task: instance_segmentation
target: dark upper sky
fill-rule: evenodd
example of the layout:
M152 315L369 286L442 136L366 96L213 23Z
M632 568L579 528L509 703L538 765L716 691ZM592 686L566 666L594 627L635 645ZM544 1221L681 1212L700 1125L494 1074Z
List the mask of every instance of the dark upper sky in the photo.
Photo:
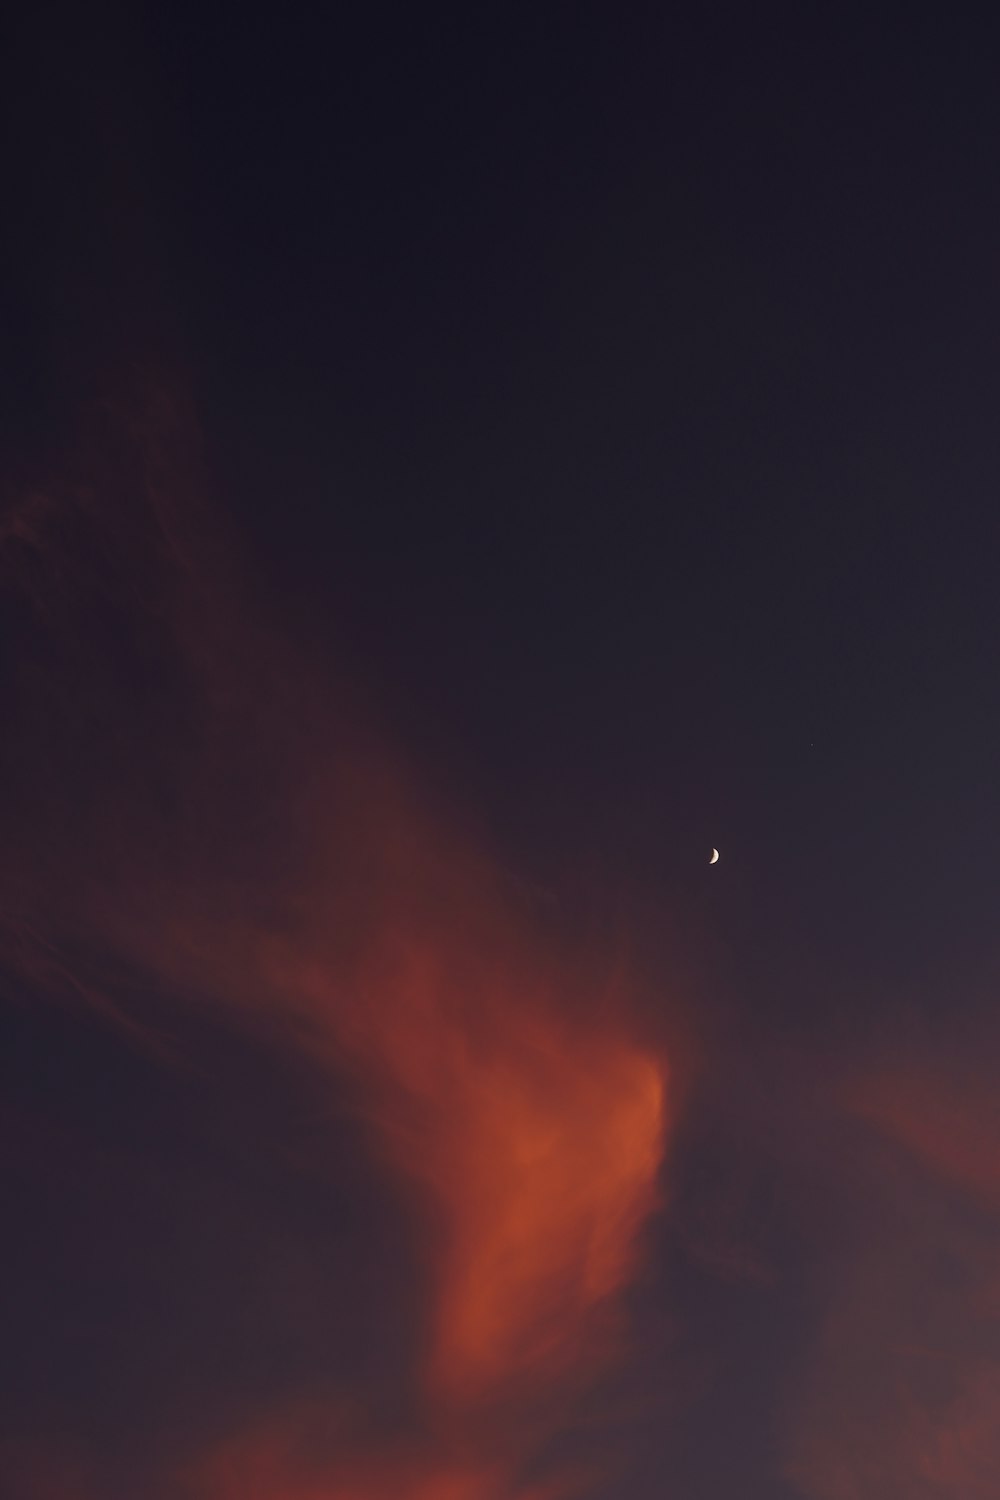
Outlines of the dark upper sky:
M13 508L72 468L95 409L121 411L149 380L182 387L198 431L204 489L229 531L257 630L272 620L356 694L420 782L518 883L591 908L648 955L645 985L689 986L690 1102L676 1127L674 1209L657 1219L656 1274L638 1292L670 1335L634 1356L633 1474L591 1494L840 1500L992 1496L999 1412L996 1132L978 1121L998 1060L987 1000L994 970L1000 733L997 364L1000 335L997 32L942 15L880 18L582 5L544 8L328 7L329 14L143 6L106 18L24 14L5 53L4 502ZM349 1384L356 1359L387 1409L408 1353L383 1305L401 1275L377 1171L358 1166L349 1128L334 1149L347 1206L335 1221L274 1164L229 1190L219 1246L280 1232L281 1294L252 1335L264 1261L248 1256L240 1295L203 1244L164 1249L161 1216L193 1222L260 1098L259 1135L288 1131L289 1061L199 1021L189 1045L207 1074L234 1048L222 1113L83 1011L41 1004L49 970L11 959L9 1054L14 1115L32 1122L17 1188L15 1364L44 1349L28 1380L5 1368L15 1500L77 1500L139 1483L136 1431L162 1484L178 1488L169 1401L194 1448L181 1370L196 1364L207 1446L256 1399L284 1411L287 1390ZM53 1141L99 1158L108 1247L134 1267L124 1285L89 1239L87 1275L69 1271L50 1239L82 1233L91 1199ZM516 1488L313 1488L261 1479L260 1500L513 1500L556 1492ZM165 763L188 753L147 705L168 692L141 652L104 691L131 725L130 692ZM330 1369L299 1328L306 1281L338 1330ZM364 1284L347 1313L315 1288L332 1238L338 1279ZM949 1348L947 1378L897 1364L915 1344ZM67 806L99 807L83 752L68 774ZM586 1469L585 1415L549 1443ZM111 1331L93 1360L60 1344L97 1323ZM104 1152L137 1117L135 1161L108 1166ZM11 610L3 668L13 682L26 635ZM97 1368L108 1393L78 1430ZM164 1187L136 1186L143 1161L161 1164ZM15 777L5 818L31 821ZM65 871L78 859L47 834L50 859ZM32 931L52 885L33 893ZM159 970L166 989L200 981ZM180 1355L167 1331L187 1317Z

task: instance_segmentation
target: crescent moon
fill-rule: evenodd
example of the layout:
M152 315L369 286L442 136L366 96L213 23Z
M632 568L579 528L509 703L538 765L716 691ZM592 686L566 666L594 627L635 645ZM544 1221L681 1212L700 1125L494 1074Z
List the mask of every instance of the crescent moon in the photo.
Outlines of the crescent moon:
M719 861L719 851L713 847L711 856L709 862L712 866Z

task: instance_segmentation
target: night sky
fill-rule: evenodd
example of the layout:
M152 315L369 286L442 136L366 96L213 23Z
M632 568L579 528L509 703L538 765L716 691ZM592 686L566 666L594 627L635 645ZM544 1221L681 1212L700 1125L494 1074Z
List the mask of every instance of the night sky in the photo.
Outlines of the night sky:
M995 1500L1000 1491L1000 955L992 845L1000 840L1000 30L956 18L658 6L206 8L144 4L98 10L22 7L1 49L4 114L0 399L0 1494L14 1500Z

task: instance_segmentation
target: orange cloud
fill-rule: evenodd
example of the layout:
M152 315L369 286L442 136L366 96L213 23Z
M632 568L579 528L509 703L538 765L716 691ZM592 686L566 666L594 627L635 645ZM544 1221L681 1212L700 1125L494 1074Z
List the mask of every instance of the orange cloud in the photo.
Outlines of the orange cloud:
M534 1370L553 1373L584 1356L590 1316L622 1289L632 1270L638 1232L655 1205L667 1120L667 1072L663 1059L629 1038L624 1018L596 1017L583 985L567 973L562 993L545 992L546 959L492 947L486 961L466 949L461 933L462 907L456 902L457 939L444 928L418 936L390 963L381 955L362 969L359 996L343 1007L327 976L317 968L296 978L294 966L280 970L285 991L330 1029L333 1046L346 1048L365 1082L366 1102L389 1162L427 1193L437 1221L437 1296L427 1377L436 1385L463 1394Z
M991 1500L1000 1486L1000 1167L1000 1135L993 1093L982 1088L982 1058L991 1051L988 1036L972 1045L951 1035L947 1047L911 1048L890 1065L872 1068L846 1090L847 1111L862 1131L846 1138L853 1146L838 1186L830 1188L842 1221L832 1235L822 1287L825 1309L818 1335L796 1384L788 1449L787 1476L812 1500Z
M121 575L94 577L49 555L61 533L49 502L11 534L46 556L32 571L32 607L50 628L74 634L71 693L30 727L49 736L57 753L77 735L65 793L47 780L38 799L74 798L73 817L49 818L61 841L46 865L27 855L16 876L34 977L58 974L60 991L89 1003L92 992L62 956L56 932L121 959L159 985L269 1035L324 1068L331 1089L368 1122L391 1190L404 1189L412 1207L414 1276L426 1284L425 1335L411 1378L427 1436L420 1458L393 1466L352 1445L352 1456L303 1465L287 1432L222 1444L202 1468L199 1485L214 1500L548 1500L558 1490L522 1484L516 1477L531 1445L544 1444L534 1404L554 1391L563 1399L606 1367L614 1354L619 1297L634 1273L643 1229L654 1209L674 1104L664 1050L641 1035L625 993L534 925L478 852L426 809L388 755L326 704L320 681L210 587L164 497L163 480L149 524L113 513L114 546L88 547ZM95 630L97 709L86 692L88 635L104 591L151 662L126 660L117 679ZM143 1023L94 990L95 1005L143 1038ZM76 529L101 532L101 509L90 502L74 511ZM141 590L128 576L131 536L141 537ZM135 706L129 686L152 673L153 703Z
M393 1178L405 1183L421 1224L412 1250L427 1279L426 1341L413 1378L440 1458L383 1476L368 1460L287 1489L296 1500L541 1500L564 1490L519 1486L515 1470L533 1444L544 1440L531 1404L556 1392L564 1401L614 1360L618 1298L634 1273L643 1228L659 1201L658 1183L672 1114L669 1068L661 1051L637 1039L626 1002L516 923L484 867L433 832L425 866L413 830L405 838L413 887L384 872L369 887L397 897L364 920L365 940L346 962L335 918L324 928L315 899L303 904L292 936L220 929L214 959L202 969L197 958L212 948L212 931L184 924L170 936L171 966L290 1039L347 1084ZM258 1476L277 1466L276 1493L284 1500L281 1449L267 1462L255 1456L249 1467ZM213 1500L257 1492L226 1481L208 1490ZM340 870L319 885L332 892L344 879ZM449 1453L469 1450L472 1455L456 1465Z
M910 1151L936 1173L977 1194L994 1198L1000 1191L1000 1099L992 1086L984 1088L979 1069L966 1068L964 1077L939 1065L915 1066L867 1079L852 1094L852 1108Z
M515 1475L516 1464L511 1457L487 1465L468 1460L429 1456L426 1451L332 1452L329 1435L317 1442L324 1425L318 1411L271 1424L264 1430L223 1443L188 1481L189 1492L216 1500L560 1500L569 1493L563 1484L522 1482Z

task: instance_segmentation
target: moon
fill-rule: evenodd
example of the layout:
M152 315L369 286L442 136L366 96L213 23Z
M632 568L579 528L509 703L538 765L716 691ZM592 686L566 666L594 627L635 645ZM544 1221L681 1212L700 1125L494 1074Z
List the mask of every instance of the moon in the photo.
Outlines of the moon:
M719 861L719 851L713 847L709 862L712 866Z

